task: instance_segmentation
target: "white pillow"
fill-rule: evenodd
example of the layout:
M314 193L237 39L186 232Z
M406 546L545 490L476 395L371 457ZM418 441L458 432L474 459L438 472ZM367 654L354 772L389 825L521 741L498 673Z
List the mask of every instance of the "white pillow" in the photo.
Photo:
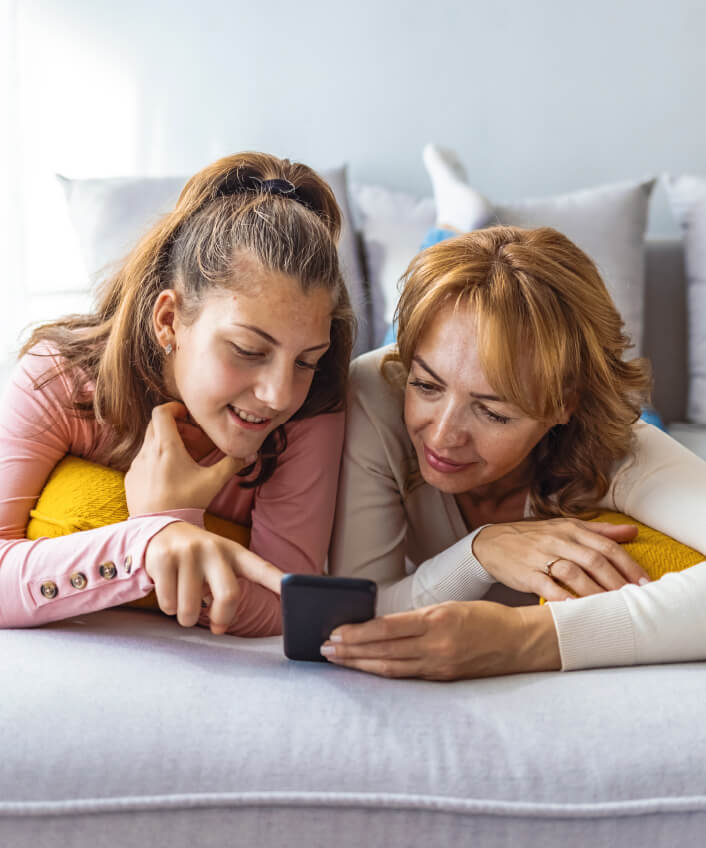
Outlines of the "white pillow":
M664 182L674 214L683 229L687 286L688 344L688 362L689 376L687 416L692 423L706 425L706 179L687 175L676 177L666 176Z
M411 259L419 250L419 246L427 232L435 223L435 206L432 198L420 199L409 194L376 186L352 184L351 193L357 222L363 237L366 269L372 307L373 346L380 346L391 322L399 295L398 282Z
M127 254L141 235L161 216L173 208L187 177L152 178L142 177L75 179L57 176L64 189L71 220L78 236L86 269L92 283L110 273ZM359 324L355 353L363 352L371 347L372 341L365 283L349 206L345 165L319 172L333 190L343 215L343 228L338 250L342 271Z
M497 223L527 227L551 226L564 233L591 256L602 275L626 324L636 355L640 353L642 342L644 295L644 241L649 199L655 180L606 185L567 194L495 205ZM379 298L383 303L383 323L389 324L398 298L397 283L427 230L435 225L434 201L376 187L362 185L351 187L359 218L368 264L368 277L373 305ZM374 317L375 342L380 343L380 323Z

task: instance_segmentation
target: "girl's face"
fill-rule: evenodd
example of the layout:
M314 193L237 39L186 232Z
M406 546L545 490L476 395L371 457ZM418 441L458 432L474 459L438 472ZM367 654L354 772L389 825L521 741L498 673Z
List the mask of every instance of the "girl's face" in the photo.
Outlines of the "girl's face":
M238 290L214 289L205 296L196 320L185 322L175 305L170 318L164 291L155 308L155 329L162 345L172 342L173 351L165 360L165 378L168 390L186 405L192 418L221 451L232 457L244 458L255 454L268 434L285 422L301 407L307 397L318 362L329 347L332 305L331 293L318 287L305 294L295 278L266 270L255 260L240 262ZM167 324L160 324L161 306L167 319Z
M456 494L475 491L481 496L483 487L507 481L508 485L521 479L529 468L529 454L556 421L547 422L529 418L515 406L497 395L486 379L480 364L473 322L468 311L448 306L437 315L418 345L405 389L405 419L408 432L417 454L421 474L427 483L447 493Z

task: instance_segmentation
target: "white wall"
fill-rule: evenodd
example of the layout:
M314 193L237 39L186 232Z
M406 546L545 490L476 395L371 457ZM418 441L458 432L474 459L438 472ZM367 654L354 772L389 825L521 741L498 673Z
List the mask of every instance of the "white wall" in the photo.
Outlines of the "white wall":
M50 179L53 170L76 176L188 174L220 155L242 149L262 149L322 167L348 160L353 179L429 193L419 151L429 139L457 148L472 180L492 198L507 199L556 192L664 171L706 173L706 49L706 5L698 0L593 0L588 4L563 0L435 0L359 0L346 4L328 0L186 0L1 0L14 49L19 117L6 125L18 133L22 162L10 175L24 203L26 280L37 305L48 291L63 289L51 257L60 248L77 262L71 237L56 224L61 200ZM661 192L656 194L650 229L660 233L676 232Z

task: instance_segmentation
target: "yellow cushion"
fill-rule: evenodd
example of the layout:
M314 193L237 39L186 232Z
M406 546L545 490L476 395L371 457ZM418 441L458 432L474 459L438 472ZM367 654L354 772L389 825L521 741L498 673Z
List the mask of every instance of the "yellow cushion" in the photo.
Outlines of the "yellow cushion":
M49 477L30 516L25 535L29 539L60 536L128 520L128 511L124 487L124 473L80 458L69 455L59 462ZM248 528L206 512L203 525L210 531L244 545L248 546L250 532ZM154 592L144 598L125 605L151 609L159 609Z
M623 514L612 512L605 512L591 520L616 524L630 523L638 527L638 534L635 540L621 545L626 551L646 572L652 580L658 579L668 572L677 572L703 561L706 557L699 552Z

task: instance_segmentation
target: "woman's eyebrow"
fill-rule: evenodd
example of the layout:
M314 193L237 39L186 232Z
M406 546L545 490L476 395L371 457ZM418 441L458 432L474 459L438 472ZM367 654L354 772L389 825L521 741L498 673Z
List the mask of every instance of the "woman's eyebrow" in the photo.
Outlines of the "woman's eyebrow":
M429 373L431 377L444 386L447 385L443 379L439 377L419 355L414 355L413 360ZM476 399L494 401L504 403L508 403L504 399L496 395L469 392L470 396Z
M424 370L428 372L431 377L439 383L444 386L446 386L446 382L430 368L428 364L424 361L422 357L418 355L413 355L413 361L420 365Z
M279 346L282 344L268 333L265 331L253 325L243 324L235 324L235 325L251 331L259 335L274 346ZM308 352L329 347L331 342L327 341L317 345L306 348L303 352Z

